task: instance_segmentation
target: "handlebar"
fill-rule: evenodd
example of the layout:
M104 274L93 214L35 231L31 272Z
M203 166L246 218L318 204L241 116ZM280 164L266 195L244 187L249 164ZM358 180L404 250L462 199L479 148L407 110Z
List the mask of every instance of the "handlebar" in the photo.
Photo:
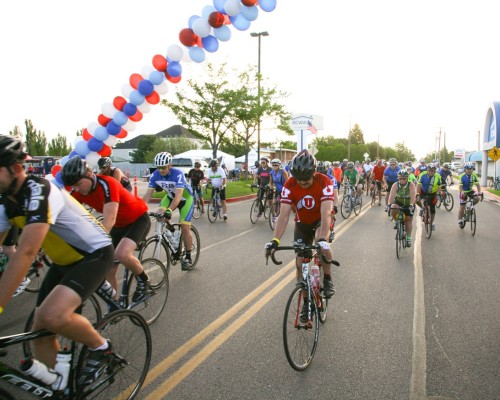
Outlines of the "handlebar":
M298 256L311 258L313 250L318 252L321 250L321 246L317 244L309 245L302 243L294 242L292 246L280 246L270 251L266 251L266 265L268 265L268 260L270 256L272 261L276 265L281 265L283 261L278 261L275 257L275 252L283 250L292 250L296 251ZM326 260L322 254L321 256L323 262L332 264L337 266L341 266L339 262L335 260Z

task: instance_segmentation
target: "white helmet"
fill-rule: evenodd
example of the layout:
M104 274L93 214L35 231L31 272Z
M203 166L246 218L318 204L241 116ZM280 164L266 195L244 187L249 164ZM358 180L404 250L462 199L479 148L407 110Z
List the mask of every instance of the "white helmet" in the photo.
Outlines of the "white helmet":
M169 165L172 161L172 156L170 153L166 152L161 152L156 155L154 159L154 164L156 167L160 167Z
M276 164L281 165L281 160L276 158L271 161L271 165Z

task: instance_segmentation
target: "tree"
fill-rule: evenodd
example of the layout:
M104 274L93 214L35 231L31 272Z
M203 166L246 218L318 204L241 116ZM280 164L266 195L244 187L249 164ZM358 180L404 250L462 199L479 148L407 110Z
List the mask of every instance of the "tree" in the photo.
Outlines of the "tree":
M354 144L364 144L364 138L363 133L358 124L354 124L354 127L350 130L349 135L351 145Z
M153 148L154 144L157 139L156 135L145 135L139 139L136 150L131 154L131 163L146 163L150 162L155 157L151 158L151 154L153 153Z
M196 149L196 145L189 139L184 137L175 137L173 138L158 138L155 142L153 147L156 152L155 155L160 152L167 151L173 155L179 154L193 149Z
M405 162L410 160L414 160L415 158L414 154L403 144L405 143L396 143L395 148L396 153L397 155L396 159L400 162Z
M45 133L36 130L33 126L31 120L25 120L26 133L26 137L25 142L27 153L33 156L43 156L47 155L47 141Z
M48 145L48 155L55 156L64 156L70 153L71 149L69 145L68 147L67 140L67 138L59 133L55 139L52 139Z

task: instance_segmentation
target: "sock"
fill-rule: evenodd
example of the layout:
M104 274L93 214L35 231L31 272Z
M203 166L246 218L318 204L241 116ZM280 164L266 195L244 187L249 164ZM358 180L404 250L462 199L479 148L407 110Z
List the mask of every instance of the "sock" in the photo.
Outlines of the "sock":
M108 346L108 342L106 339L105 343L97 348L93 349L89 349L92 351L104 350L108 349L109 345Z
M331 275L329 274L324 274L324 279L327 280L331 280Z
M191 251L186 251L185 256L185 258L190 260L191 258Z
M138 275L138 279L143 282L147 282L149 279L148 275L147 275L144 270L142 273Z

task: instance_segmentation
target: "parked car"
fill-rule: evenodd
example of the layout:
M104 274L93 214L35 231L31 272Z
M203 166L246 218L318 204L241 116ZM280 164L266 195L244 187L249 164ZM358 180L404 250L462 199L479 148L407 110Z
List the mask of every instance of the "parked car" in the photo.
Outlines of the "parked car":
M201 169L206 173L207 169L208 169L208 165L207 161L201 158L189 157L178 157L174 156L172 160L172 166L176 168L180 169L184 172L185 176L190 170L194 168L194 163L199 161L201 165Z
M451 166L452 171L458 171L462 166L463 165L459 162L453 162L452 161Z

